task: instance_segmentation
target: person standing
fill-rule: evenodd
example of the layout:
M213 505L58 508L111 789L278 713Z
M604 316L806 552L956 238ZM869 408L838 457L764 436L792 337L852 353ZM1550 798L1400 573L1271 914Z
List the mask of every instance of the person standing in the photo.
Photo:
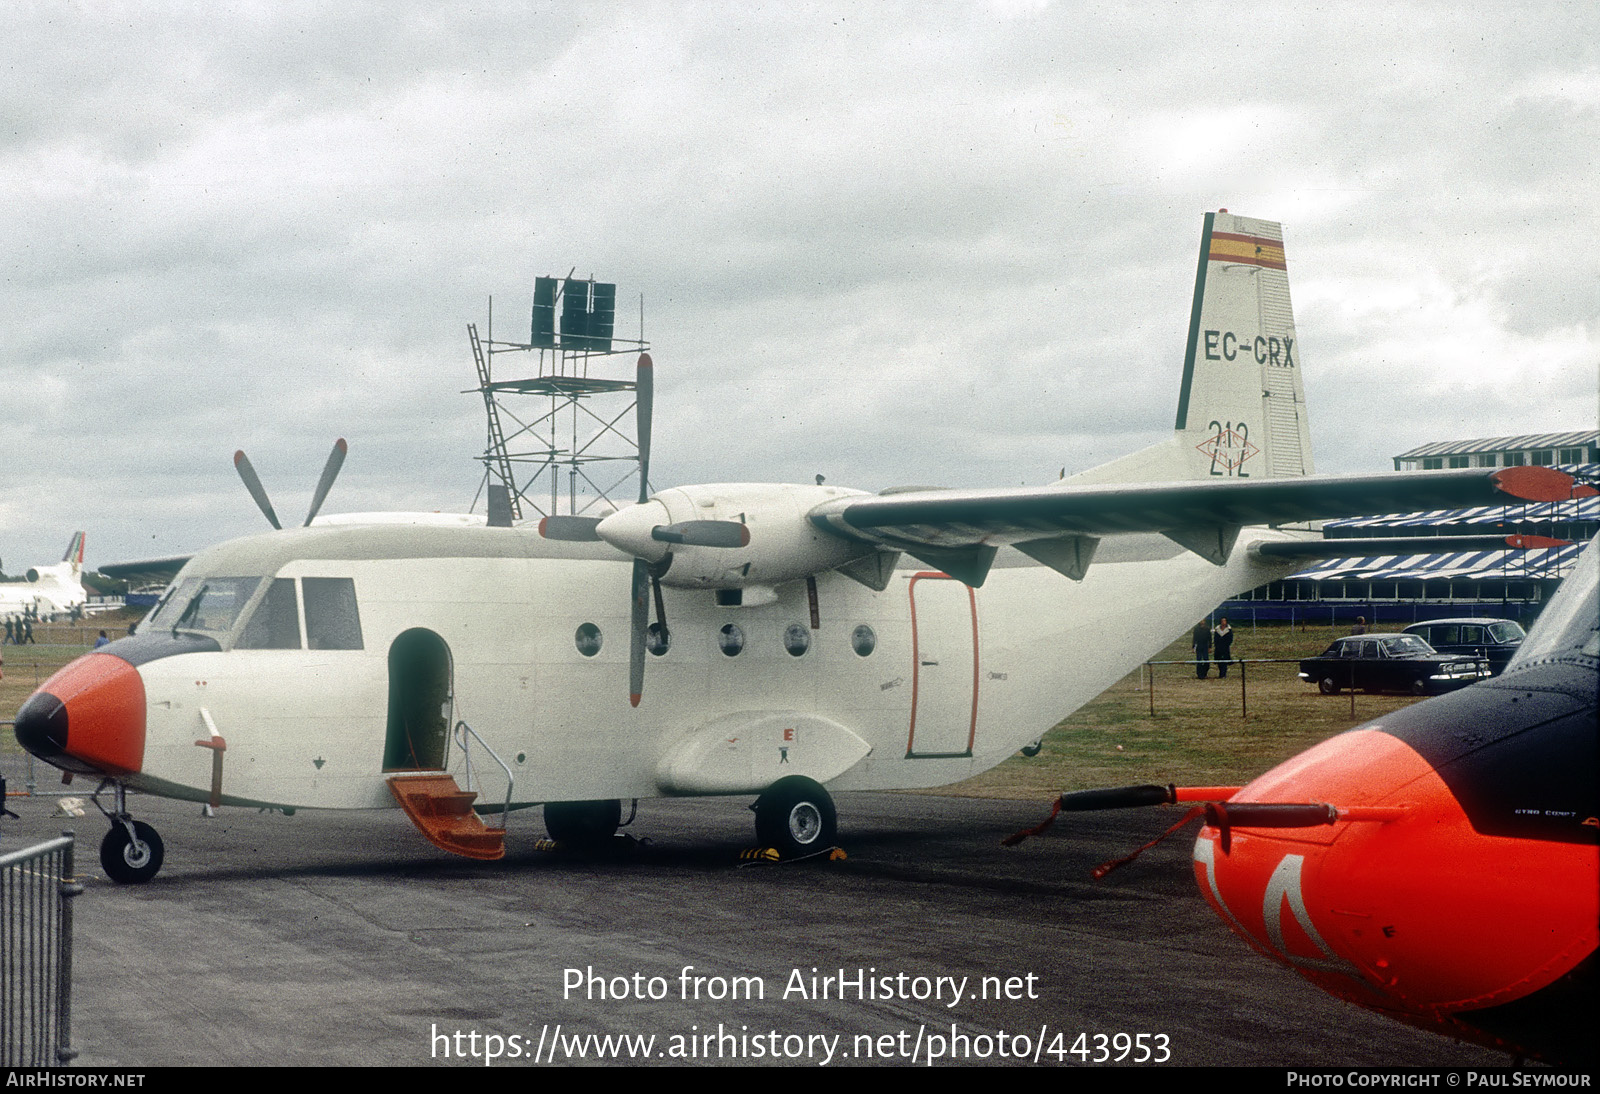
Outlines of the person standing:
M1227 618L1223 615L1213 633L1214 658L1217 664L1219 678L1226 678L1231 660L1231 649L1234 637L1234 633L1230 627Z
M1203 619L1194 626L1192 633L1192 647L1195 653L1196 671L1196 679L1206 679L1209 673L1211 642L1211 630L1208 620Z

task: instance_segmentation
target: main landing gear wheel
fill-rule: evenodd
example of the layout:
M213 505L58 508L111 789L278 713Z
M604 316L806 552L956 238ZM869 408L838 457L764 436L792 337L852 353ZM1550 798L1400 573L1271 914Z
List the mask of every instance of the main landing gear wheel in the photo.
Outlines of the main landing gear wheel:
M149 881L156 875L164 861L164 847L161 839L153 827L143 822L131 821L132 835L128 830L128 823L114 821L100 845L100 860L105 873L114 881L124 884L141 884Z
M800 776L790 776L776 782L765 791L751 807L756 813L757 836L762 846L776 848L782 857L797 857L825 850L834 845L836 836L836 809L827 791L813 780Z
M1411 682L1410 689L1412 694L1418 696L1424 696L1428 694L1428 682L1421 678L1416 678Z
M1330 677L1322 679L1319 683L1319 689L1322 694L1329 695L1334 695L1339 693L1341 686Z
M544 807L544 821L548 833L555 842L579 846L592 846L604 843L616 833L621 821L621 800L600 800L547 803Z

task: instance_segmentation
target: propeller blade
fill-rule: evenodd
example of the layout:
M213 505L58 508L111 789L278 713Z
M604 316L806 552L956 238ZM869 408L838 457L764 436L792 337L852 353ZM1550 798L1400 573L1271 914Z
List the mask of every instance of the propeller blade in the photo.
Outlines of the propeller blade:
M637 708L642 697L646 649L646 633L648 625L650 585L649 563L641 559L635 559L632 568L632 610L630 646L630 704Z
M338 438L326 462L303 527L309 526L320 509L340 471L348 450L347 442L342 438Z
M656 568L652 568L651 577L651 583L656 609L656 616L663 644L669 640L669 631L665 617L664 600L660 580L660 574Z
M641 353L638 359L636 379L636 405L640 479L639 502L644 503L649 498L649 471L653 406L653 364L649 353Z
M243 451L237 450L234 457L234 466L245 486L260 509L275 529L281 529L281 525L269 501L265 491L253 467Z
M660 542L718 548L739 548L748 546L750 538L748 526L736 521L698 520L653 527L651 538Z
M596 528L602 518L598 518L564 515L551 515L541 519L538 526L539 534L545 539L572 541L600 541Z

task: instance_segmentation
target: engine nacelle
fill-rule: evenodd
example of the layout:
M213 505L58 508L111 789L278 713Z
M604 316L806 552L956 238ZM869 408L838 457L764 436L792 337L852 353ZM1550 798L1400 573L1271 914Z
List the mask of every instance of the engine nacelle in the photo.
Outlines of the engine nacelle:
M710 484L663 490L644 503L627 507L601 521L596 534L620 550L656 564L671 555L670 566L660 580L663 585L682 588L727 589L775 585L832 570L876 549L820 532L806 517L810 510L823 502L865 492L829 486L790 484ZM713 547L663 541L652 534L658 529L699 521L719 521L743 524L749 531L748 543L740 547Z

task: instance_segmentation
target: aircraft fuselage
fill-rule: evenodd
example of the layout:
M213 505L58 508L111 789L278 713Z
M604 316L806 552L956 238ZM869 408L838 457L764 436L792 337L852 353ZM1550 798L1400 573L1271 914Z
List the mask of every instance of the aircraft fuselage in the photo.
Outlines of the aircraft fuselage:
M160 609L136 634L77 661L40 688L64 703L63 725L18 734L32 751L63 766L117 776L130 788L199 801L213 796L216 736L227 742L219 776L222 803L297 808L391 807L386 778L397 771L461 767L460 750L447 746L447 728L464 721L512 768L516 804L710 793L756 793L786 774L806 775L835 791L940 786L989 769L1148 658L1226 597L1283 574L1242 550L1217 567L1155 535L1116 540L1079 583L1013 554L976 590L925 567L900 569L881 593L836 573L776 586L776 599L760 606L720 607L713 591L666 589L669 648L649 657L643 702L633 709L627 695L630 559L605 544L550 542L529 529L349 527L277 532L223 544L197 555L174 582L173 609ZM168 621L201 584L223 585L239 600L224 630L195 634L196 619ZM138 681L122 672L120 707L76 692L99 686L84 666L125 657ZM353 619L328 621L331 609L315 604L332 587L334 604L353 597ZM268 593L276 586L277 636L265 639ZM504 780L489 774L482 785L485 801L499 801Z

